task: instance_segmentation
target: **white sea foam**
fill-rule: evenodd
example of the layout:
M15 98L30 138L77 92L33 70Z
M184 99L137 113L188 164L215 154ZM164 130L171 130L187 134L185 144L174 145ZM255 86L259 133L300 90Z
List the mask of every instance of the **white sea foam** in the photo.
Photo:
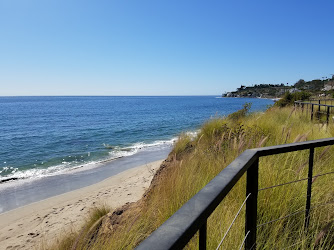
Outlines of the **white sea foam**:
M144 151L155 150L165 147L173 146L172 145L177 139L177 137L176 137L169 140L158 140L151 143L138 142L130 146L126 147L114 147L112 151L108 152L112 160L113 159L134 155L140 151Z
M117 146L112 148L109 154L108 158L102 160L96 161L79 162L79 161L70 162L66 162L64 158L60 165L51 166L46 168L34 168L23 170L7 166L0 170L0 173L4 172L9 173L5 176L0 176L0 183L5 181L9 179L13 180L22 179L31 179L31 180L54 175L62 174L66 172L81 169L86 169L96 167L102 164L119 158L126 157L130 156L142 151L152 151L170 147L177 141L178 137L174 137L169 140L159 140L148 143L142 142L138 142L126 147L121 147ZM198 134L199 130L197 131L190 131L185 133L194 138ZM90 152L86 153L89 157Z
M199 134L201 130L199 129L200 130L190 131L186 132L186 136L187 134L191 139L195 139L198 134Z
M33 168L24 170L20 170L17 168L13 168L13 169L9 175L3 176L0 177L0 183L3 181L10 179L26 179L39 178L52 175L61 173L65 171L70 163L66 162L65 164L64 162L60 165L53 166L46 168Z

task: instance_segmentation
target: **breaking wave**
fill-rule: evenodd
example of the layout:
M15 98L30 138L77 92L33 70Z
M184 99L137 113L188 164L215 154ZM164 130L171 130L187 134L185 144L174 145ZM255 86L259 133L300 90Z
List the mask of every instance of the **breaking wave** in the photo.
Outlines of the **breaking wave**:
M166 148L171 147L173 143L177 141L177 136L169 140L159 140L149 143L142 142L138 142L128 146L123 147L117 146L112 146L107 144L103 144L104 148L109 151L107 156L99 160L91 161L75 160L70 162L64 161L57 165L51 166L45 168L41 167L38 167L21 170L18 168L7 166L0 169L0 183L15 181L21 179L34 179L61 174L71 171L79 169L85 169L97 166L100 164L106 163L113 160L133 155L141 151L152 151ZM92 154L88 151L87 155L89 156Z

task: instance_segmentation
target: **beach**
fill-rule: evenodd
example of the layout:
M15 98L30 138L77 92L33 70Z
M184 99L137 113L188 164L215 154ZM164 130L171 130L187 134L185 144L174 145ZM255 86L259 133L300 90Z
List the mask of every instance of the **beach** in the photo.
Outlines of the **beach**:
M108 206L114 209L123 205L129 202L134 202L140 199L150 184L154 174L162 162L161 160L130 169L108 178L102 181L92 185L56 196L37 202L0 214L0 249L38 249L56 240L59 236L63 235L72 230L78 230L92 208L104 205Z

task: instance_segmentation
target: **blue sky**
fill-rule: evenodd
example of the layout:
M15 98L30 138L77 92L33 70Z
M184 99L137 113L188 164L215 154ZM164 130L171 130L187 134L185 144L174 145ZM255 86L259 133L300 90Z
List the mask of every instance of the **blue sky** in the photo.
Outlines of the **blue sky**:
M154 0L120 1L52 0L0 0L0 96L31 95L219 95L224 92L234 90L242 84L247 85L265 83L294 83L300 79L309 80L334 75L334 19L332 15L334 7L334 1L285 0L277 1L268 0L260 1L255 0L217 1L177 0L160 1Z

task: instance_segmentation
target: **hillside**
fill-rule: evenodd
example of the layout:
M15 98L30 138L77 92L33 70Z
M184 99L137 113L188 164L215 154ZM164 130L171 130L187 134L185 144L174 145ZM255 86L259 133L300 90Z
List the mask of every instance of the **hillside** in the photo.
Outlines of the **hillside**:
M256 84L252 86L248 86L242 85L236 91L230 92L226 92L221 96L226 97L239 97L262 98L278 98L282 96L287 92L293 93L303 91L309 92L314 96L325 96L332 97L334 90L334 75L331 79L327 78L322 80L318 79L313 80L309 81L305 81L301 79L294 84L290 86L291 85L280 83L282 84Z
M226 118L215 118L204 124L196 138L192 138L186 135L181 135L173 150L158 171L153 180L149 189L141 200L135 203L129 204L108 214L103 213L93 221L89 221L84 230L79 233L74 232L54 245L51 249L132 249L168 218L244 150L250 148L273 145L330 137L334 137L334 125L320 127L299 111L291 108L272 108L264 113L259 113L248 115L244 112L238 112ZM317 245L316 238L326 226L329 227L334 218L334 212L331 204L313 210L308 234L304 234L303 223L304 219L303 214L283 219L263 227L258 232L258 249L282 249L297 243L297 249L309 249ZM300 182L295 184L273 189L259 193L259 224L293 213L305 207L305 198L306 182ZM263 158L260 162L259 179L260 188L307 177L307 152L296 152ZM232 190L208 221L208 249L215 249L244 199L245 191L244 177ZM312 205L331 201L334 196L333 175L325 175L314 180L312 195ZM331 147L316 149L314 174L334 171L334 153ZM244 210L225 240L223 245L223 249L234 249L240 242L244 235ZM328 249L332 246L331 235L321 238L324 242L321 249ZM189 249L197 249L198 240L194 240L189 243Z

